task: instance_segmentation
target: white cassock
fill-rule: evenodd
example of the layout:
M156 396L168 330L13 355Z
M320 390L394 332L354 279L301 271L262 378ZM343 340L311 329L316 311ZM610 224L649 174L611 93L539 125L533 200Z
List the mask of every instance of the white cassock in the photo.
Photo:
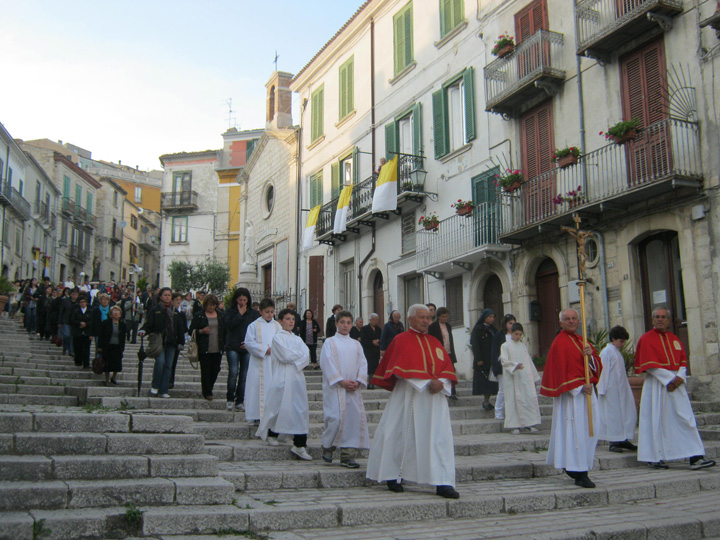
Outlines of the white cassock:
M524 343L512 341L508 341L501 346L501 361L503 369L502 380L505 398L505 418L504 427L508 429L534 426L541 423L540 413L535 382L541 379Z
M367 478L378 481L397 480L401 479L422 484L455 486L455 467L453 438L447 396L451 395L451 382L442 377L443 391L431 395L428 389L430 380L397 378L395 386L386 405L372 442L367 465Z
M586 394L582 393L582 385L553 398L553 415L550 441L546 463L558 469L564 469L575 472L587 472L593 468L595 452L598 439L596 428L593 437L589 437ZM594 421L599 418L596 395L594 391L591 396L592 412Z
M322 371L323 407L325 428L322 437L322 448L369 448L369 438L367 422L361 390L367 387L367 362L360 343L346 335L337 334L324 342L320 358L320 364ZM343 380L357 381L361 387L349 393L339 383Z
M271 345L271 360L273 364L272 381L266 397L265 408L256 435L266 441L269 429L277 433L296 435L307 434L309 430L309 410L305 377L302 370L309 364L309 351L307 346L298 336L281 329L275 336Z
M245 339L245 346L250 354L245 390L245 417L247 421L260 420L272 378L272 363L270 357L265 354L275 335L281 328L280 324L274 320L266 321L262 318L258 318L248 326Z
M620 442L634 439L637 422L637 411L634 397L627 376L624 358L615 345L609 343L600 354L603 367L599 381L596 387L598 395L598 406L602 421L603 431L598 433L600 439L612 442Z
M647 369L641 399L638 444L638 461L655 462L662 460L672 460L705 455L705 450L697 429L694 413L684 384L671 393L665 386L677 376L686 379L686 367L681 367L677 372L659 368Z

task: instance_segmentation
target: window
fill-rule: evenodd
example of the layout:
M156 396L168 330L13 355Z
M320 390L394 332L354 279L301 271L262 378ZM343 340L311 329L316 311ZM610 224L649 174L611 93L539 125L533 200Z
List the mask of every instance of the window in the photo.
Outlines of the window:
M474 75L474 69L469 67L442 86L444 87L432 94L435 156L438 159L461 147L475 138L474 87L473 83Z
M415 219L415 215L414 211L409 213L403 213L402 216L401 235L402 253L405 254L416 250Z
M136 230L138 229L138 218L136 215L132 214L131 215L130 220L130 224L133 229Z
M523 164L526 179L531 179L539 176L553 169L552 155L554 148L554 135L552 115L552 102L548 102L525 113L521 118L521 148ZM552 200L556 194L555 179L547 175L535 182L527 182L522 190L522 195L525 199L526 209L526 219L535 220L551 214L554 207Z
M113 205L116 209L118 206L118 204L119 196L117 191L113 191Z
M188 222L188 216L184 216L180 217L172 217L172 234L171 243L186 243L188 240L187 236Z
M321 170L314 175L310 177L309 182L309 192L310 208L314 208L318 205L321 205L323 200L323 174Z
M9 240L10 236L10 222L8 218L5 218L3 222L3 227L2 240L4 244L8 246L8 249L10 246Z
M354 110L354 56L351 56L345 63L340 66L339 71L339 121L344 118Z
M440 0L440 15L441 37L445 36L461 23L465 20L464 13L464 0Z
M86 195L86 209L88 214L92 214L93 204L93 194L88 192Z
M518 44L527 39L540 29L548 29L547 5L545 0L535 0L520 11L515 14L515 35Z
M71 181L69 177L65 176L64 175L63 190L63 197L68 198L70 198L71 194Z
M131 264L137 264L138 262L138 250L137 245L131 242L129 244L129 259Z
M77 184L75 186L75 202L77 207L80 207L82 204L82 186L81 186Z
M246 142L246 163L250 158L259 139L251 139Z
M274 203L274 187L271 183L266 187L265 196L265 209L268 214L272 211Z
M446 280L446 302L449 313L449 319L448 321L451 326L463 326L463 283L462 276L458 276L453 278Z
M24 184L23 180L19 180L18 187L18 191L21 197L22 196L24 195Z
M191 172L175 172L173 175L173 180L172 189L173 193L178 193L191 191L192 183Z
M111 259L114 260L116 259L116 244L112 244L111 247Z
M396 76L413 62L413 7L411 1L402 8L393 18L394 42L394 71Z
M62 222L61 228L61 232L60 243L64 245L67 245L68 241L68 222L64 220Z
M15 253L18 257L22 255L22 230L20 227L16 227L15 232Z
M340 301L346 310L354 313L356 307L355 302L357 281L355 277L354 259L341 264L341 270L342 278L340 296Z
M138 186L137 185L134 189L134 201L137 205L142 203L142 187Z
M311 142L314 142L324 134L324 85L321 85L318 89L313 92L311 96Z
M357 163L358 149L354 148L352 152L343 157L337 162L331 164L331 200L338 198L342 189L346 185L353 185L357 184Z
M39 205L42 199L42 187L40 182L36 180L35 201L36 204L39 208Z
M404 313L406 313L411 305L418 304L424 304L423 283L423 277L418 274L414 274L405 278L404 279L405 305Z
M394 121L386 125L385 129L386 145L386 159L389 160L395 157L396 152L415 155L421 155L422 151L422 134L421 111L421 103L416 103L406 111L397 116Z
M8 179L7 177L8 185L10 186L12 185L12 181L13 171L11 167L8 167Z

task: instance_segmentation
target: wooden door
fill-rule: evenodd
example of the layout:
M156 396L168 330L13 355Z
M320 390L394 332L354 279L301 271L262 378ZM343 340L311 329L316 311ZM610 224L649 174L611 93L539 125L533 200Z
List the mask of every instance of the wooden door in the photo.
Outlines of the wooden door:
M667 124L663 122L667 117L667 106L662 94L667 86L664 46L661 38L650 43L622 58L621 63L623 110L623 120L638 119L640 131L635 140L625 144L627 155L628 181L630 186L639 185L663 177L671 170L671 139Z
M324 319L324 315L323 311L324 303L324 256L310 256L309 261L308 305L306 308L312 310L316 320L320 322L321 326Z
M548 102L525 113L521 118L522 140L522 159L525 182L522 191L526 221L530 223L541 220L553 214L554 208L552 200L556 195L555 174L545 174L555 170L553 166L552 157L554 149L554 139L552 113L552 103Z
M379 316L379 320L378 324L382 327L384 324L385 307L384 306L384 280L381 272L377 270L373 282L373 312Z
M483 289L483 305L485 309L492 309L496 315L494 326L499 329L504 310L503 306L502 297L503 291L501 281L497 275L494 274L488 278Z
M515 14L515 32L516 42L518 45L541 29L548 29L547 5L545 0L536 0ZM549 66L549 47L539 41L536 46L529 48L518 54L518 62L519 78L521 79L525 76L544 64Z
M262 267L262 272L264 293L265 297L269 297L272 293L272 264L268 264Z
M536 272L535 281L538 302L540 303L540 320L538 324L539 355L546 356L556 335L559 324L559 314L561 310L561 304L559 288L559 276L557 268L555 264L551 259L547 258L541 264Z
M494 183L495 177L501 170L496 167L472 179L472 199L476 207L473 212L472 218L474 229L474 245L478 246L496 243L497 235L499 224L500 211L498 207L499 189Z

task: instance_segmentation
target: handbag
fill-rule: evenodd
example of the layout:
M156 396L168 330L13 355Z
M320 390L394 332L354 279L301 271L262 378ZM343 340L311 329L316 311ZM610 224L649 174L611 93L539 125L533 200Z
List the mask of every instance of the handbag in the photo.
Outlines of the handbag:
M105 362L103 357L101 354L97 354L92 363L92 370L94 374L100 375L104 373L105 369Z
M198 345L196 339L196 330L194 330L187 344L187 348L186 355L193 369L199 369L197 364L199 357Z
M147 356L154 359L158 357L162 354L163 350L163 337L161 333L153 333L148 335L148 345L145 349Z

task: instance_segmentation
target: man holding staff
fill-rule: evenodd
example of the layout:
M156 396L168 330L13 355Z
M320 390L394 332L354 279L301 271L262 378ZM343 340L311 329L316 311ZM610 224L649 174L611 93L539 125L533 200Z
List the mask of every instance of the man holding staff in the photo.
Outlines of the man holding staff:
M585 345L582 337L577 334L579 323L579 314L573 309L565 309L560 314L560 323L562 330L556 337L551 346L545 366L540 393L545 396L553 397L553 414L550 443L548 452L547 463L559 469L564 469L567 475L574 479L577 486L594 489L595 485L588 476L588 471L593 467L595 451L598 439L596 435L590 436L591 418L598 419L597 399L593 385L597 383L602 369L600 357L591 345ZM585 362L584 356L588 358L589 376L589 383L586 383ZM587 396L590 397L591 408L588 409Z

